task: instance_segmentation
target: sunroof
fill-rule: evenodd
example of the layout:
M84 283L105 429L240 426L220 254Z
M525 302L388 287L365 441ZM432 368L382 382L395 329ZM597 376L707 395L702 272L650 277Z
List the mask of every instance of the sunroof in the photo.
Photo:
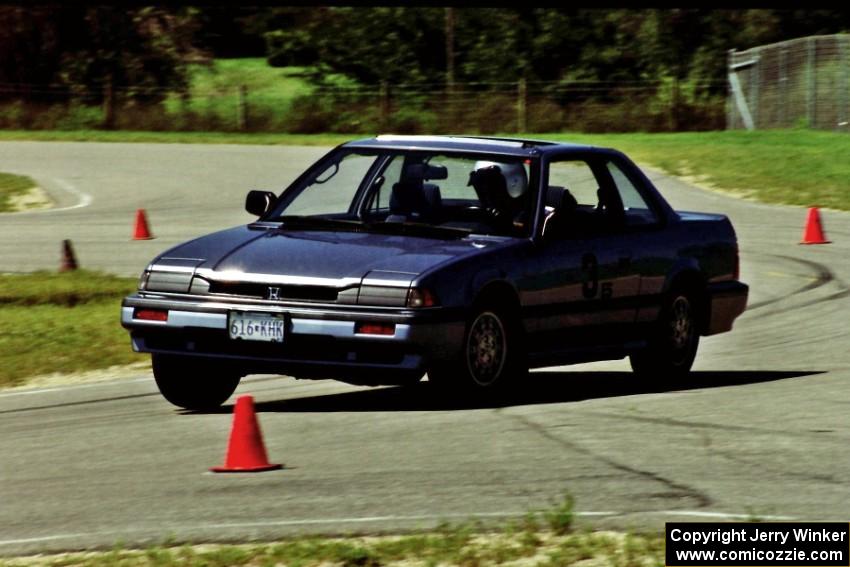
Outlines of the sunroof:
M482 138L455 136L427 136L405 135L378 135L375 140L391 142L402 142L411 143L432 142L437 143L449 141L460 141L482 145L489 145L501 147L522 148L524 142L518 141L497 140Z

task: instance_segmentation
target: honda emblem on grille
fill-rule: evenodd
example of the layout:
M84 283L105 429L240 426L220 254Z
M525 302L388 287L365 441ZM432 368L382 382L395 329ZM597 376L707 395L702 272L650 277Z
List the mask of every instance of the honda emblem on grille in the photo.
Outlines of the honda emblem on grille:
M278 287L269 287L268 290L268 299L271 300L276 300L280 299L280 288Z

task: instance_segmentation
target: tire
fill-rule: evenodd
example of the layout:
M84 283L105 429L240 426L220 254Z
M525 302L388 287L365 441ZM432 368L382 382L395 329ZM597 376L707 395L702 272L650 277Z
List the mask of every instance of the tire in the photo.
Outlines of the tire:
M440 387L462 393L480 394L501 391L527 374L528 367L524 352L523 335L519 321L500 307L490 304L486 304L476 309L467 322L462 349L459 355L455 359L436 364L428 371L429 381Z
M152 365L155 381L163 397L175 406L190 410L212 410L218 408L233 394L241 379L239 374L223 365L201 358L159 354L152 354Z
M681 288L670 293L663 307L650 337L648 347L629 356L632 370L642 377L660 381L681 379L689 373L695 359L699 343L699 306L696 293Z

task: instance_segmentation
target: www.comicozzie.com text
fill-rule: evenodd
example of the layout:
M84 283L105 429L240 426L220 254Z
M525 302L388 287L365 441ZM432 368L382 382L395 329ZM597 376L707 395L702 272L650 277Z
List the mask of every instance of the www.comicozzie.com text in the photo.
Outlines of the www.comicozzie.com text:
M768 530L759 528L743 527L732 529L720 529L705 531L691 531L675 528L670 533L670 540L675 541L683 541L697 544L702 543L721 543L725 545L734 542L744 542L748 541L787 543L789 538L793 534L796 542L841 542L846 541L847 532L824 529L820 530L814 530L810 528L794 529L790 531L782 530Z

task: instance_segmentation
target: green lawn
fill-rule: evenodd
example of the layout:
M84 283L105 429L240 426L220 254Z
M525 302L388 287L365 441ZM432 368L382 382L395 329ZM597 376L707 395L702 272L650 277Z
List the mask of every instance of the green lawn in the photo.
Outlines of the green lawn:
M240 96L240 89L244 87L246 112L245 120L257 129L274 131L282 129L288 121L287 114L294 99L312 93L314 88L303 75L310 69L299 67L270 67L264 58L214 59L209 65L193 64L189 66L189 93L185 104L176 93L169 95L165 103L166 111L175 116L183 116L187 110L204 117L214 116L220 128L234 130L238 123L238 111ZM353 83L342 76L334 75L325 78L332 85L345 85Z
M43 272L21 275L0 275L0 353L0 388L22 384L30 377L46 373L81 371L141 361L141 357L131 351L127 332L120 326L120 303L122 298L136 288L136 280L83 271L58 274Z
M227 119L235 120L239 89L244 86L246 90L246 100L250 108L266 108L275 109L277 114L283 114L294 97L310 93L313 88L299 75L303 72L302 68L294 67L280 68L270 67L263 58L242 58L240 59L216 59L210 65L192 64L189 69L189 109L201 113L215 113ZM171 95L165 104L168 111L177 111L181 104L178 95Z
M255 93L283 99L309 93L312 87L300 76L306 69L298 67L270 67L264 58L237 58L235 59L215 59L210 66L195 64L190 67L190 84L193 93L202 94L208 92L230 92L240 85L246 87L249 93Z
M29 177L0 172L0 212L7 212L13 210L12 203L12 199L16 196L25 194L30 189L35 186L35 182Z
M314 88L303 75L311 70L304 67L270 67L264 58L214 59L210 65L192 64L189 68L190 96L200 98L210 95L231 95L235 96L239 87L244 86L249 97L287 102L292 98L312 92ZM333 74L324 77L328 83L337 86L355 86L356 82L341 75Z

